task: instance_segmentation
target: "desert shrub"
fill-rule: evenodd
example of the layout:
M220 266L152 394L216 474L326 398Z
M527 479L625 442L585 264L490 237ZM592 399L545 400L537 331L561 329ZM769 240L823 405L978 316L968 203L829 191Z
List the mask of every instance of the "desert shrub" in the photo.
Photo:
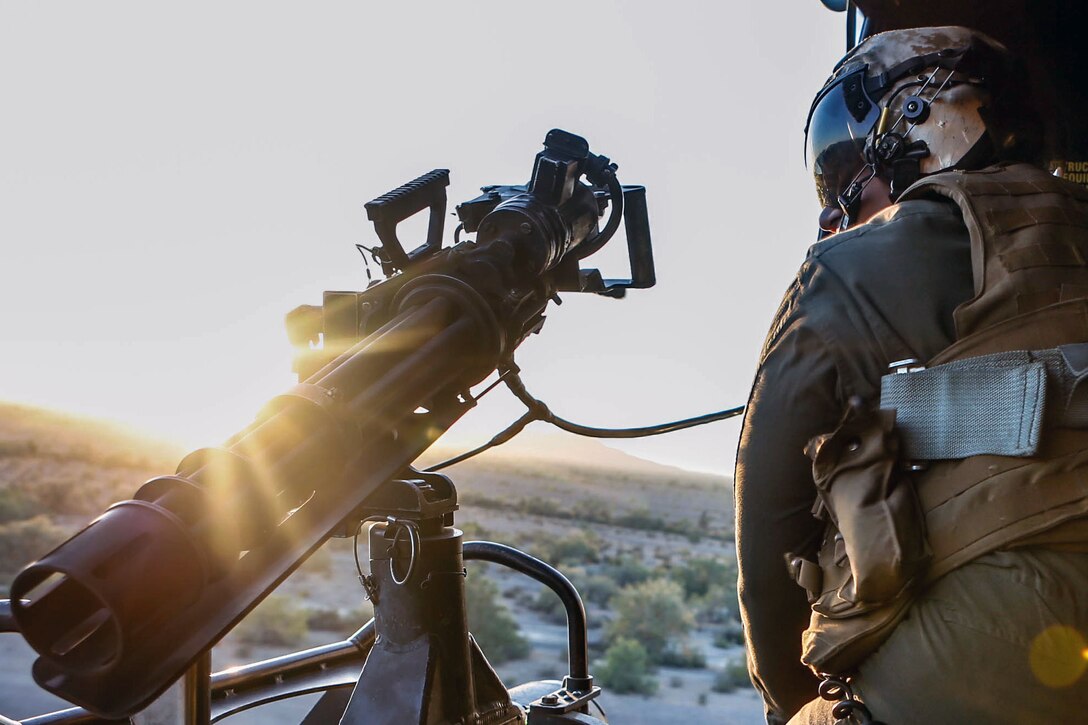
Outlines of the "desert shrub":
M248 644L297 646L302 643L308 632L306 611L296 605L289 596L272 594L268 597L243 619L237 626L234 631L240 641Z
M652 694L657 688L657 681L652 677L653 667L649 653L638 641L624 637L616 638L606 652L604 662L596 666L594 674L601 685L609 691L617 693L633 693Z
M746 688L751 686L751 681L749 677L746 665L743 661L729 662L720 670L715 673L712 689L716 692L723 693L728 693L740 688Z
M610 523L613 518L613 505L599 498L593 497L589 497L577 502L577 508L573 515L578 519L600 523Z
M687 560L683 565L672 570L671 574L682 586L686 597L704 597L713 586L731 582L735 594L736 568L723 559L708 557L698 557Z
M565 508L554 500L536 497L519 501L518 506L524 513L541 516L566 518L570 516L570 512Z
M694 625L694 618L686 607L681 586L675 581L668 579L653 579L624 588L612 600L615 616L608 629L609 639L613 641L622 638L630 638L642 644L655 663L674 640L682 639Z
M620 526L642 530L665 530L669 528L666 523L662 518L651 513L648 509L642 508L637 508L612 517L615 524Z
M7 574L14 573L30 562L45 554L66 538L66 532L52 523L48 516L40 515L29 519L0 524L0 572Z
M703 652L686 644L667 648L658 656L656 663L663 666L690 669L701 669L706 667L706 658Z
M2 488L0 492L0 524L8 522L26 519L42 513L46 510L22 490L10 488Z
M712 585L706 595L693 600L698 621L711 624L734 623L740 623L739 604L737 593L735 574L733 578L719 584Z
M698 518L697 528L702 531L709 531L712 522L711 521L709 510L703 508Z
M600 538L592 531L575 530L560 538L555 538L543 543L540 550L547 555L545 561L555 566L560 567L566 565L582 565L599 561L599 555L602 545Z
M35 455L38 451L38 447L36 442L32 440L0 440L0 458L7 457L13 457L30 456Z
M570 577L582 598L585 602L602 607L606 607L619 590L616 582L608 576L603 574L583 574Z
M517 624L506 607L498 598L498 587L477 570L470 572L466 582L466 598L468 621L470 631L490 661L495 664L528 656L531 648L528 641L521 635Z
M562 564L576 564L597 563L600 559L600 552L604 545L599 536L591 530L578 530L557 541L555 549L556 561Z
M629 556L619 556L602 569L602 573L614 581L617 586L621 588L646 581L652 576L651 570L642 563L640 559Z

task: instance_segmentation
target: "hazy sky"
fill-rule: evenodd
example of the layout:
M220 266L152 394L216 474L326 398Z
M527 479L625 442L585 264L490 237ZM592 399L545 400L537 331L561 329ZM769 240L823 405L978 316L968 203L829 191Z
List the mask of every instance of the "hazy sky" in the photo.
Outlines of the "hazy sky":
M802 129L810 99L843 51L843 20L814 0L742 2L296 2L0 2L0 397L113 419L190 446L215 443L250 421L263 402L293 383L282 316L299 303L319 304L324 289L362 289L366 277L354 243L375 241L362 204L433 167L451 168L450 208L487 183L523 183L548 128L561 127L587 137L593 149L619 162L621 181L647 185L659 284L622 301L569 295L517 357L530 390L567 418L594 425L641 425L744 403L762 339L778 302L814 237L817 204L802 158ZM699 469L730 473L739 425L734 422L623 446L637 455ZM521 411L498 390L455 428L457 443L481 442ZM593 259L612 277L626 257L618 246Z

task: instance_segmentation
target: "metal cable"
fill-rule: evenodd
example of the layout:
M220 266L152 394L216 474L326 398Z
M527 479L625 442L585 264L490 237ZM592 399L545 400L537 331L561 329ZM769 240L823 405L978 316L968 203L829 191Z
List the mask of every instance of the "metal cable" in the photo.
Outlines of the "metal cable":
M547 405L529 393L515 369L507 369L500 378L527 409L526 413L483 445L429 467L425 472L435 472L461 462L511 440L529 424L538 420L553 425L562 430L580 436L604 439L630 439L665 434L731 418L744 413L745 405L690 418L648 426L625 428L606 428L587 426L570 421L553 413Z

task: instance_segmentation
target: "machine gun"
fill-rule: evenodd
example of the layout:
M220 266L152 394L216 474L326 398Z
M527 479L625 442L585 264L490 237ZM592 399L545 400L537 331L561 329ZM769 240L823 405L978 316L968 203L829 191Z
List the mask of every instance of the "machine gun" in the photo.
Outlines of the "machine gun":
M25 722L124 721L161 702L173 682L184 682L171 722L206 723L257 704L305 692L326 691L305 722L394 723L592 723L588 705L600 692L589 672L584 608L574 587L557 570L515 549L488 542L465 543L452 521L458 498L450 478L410 467L415 459L476 402L471 388L495 372L517 379L512 353L527 336L540 330L545 306L561 291L591 292L613 297L655 284L644 188L620 185L610 159L591 153L585 139L555 129L548 134L526 186L484 186L482 196L457 206L461 232L475 233L475 240L441 246L449 171L435 170L365 205L382 245L369 251L387 276L360 292L326 292L321 306L302 306L287 316L299 384L270 403L253 424L219 448L198 450L183 459L174 475L155 478L20 573L12 584L10 602L0 603L0 624L16 628L39 655L32 669L38 685L80 706ZM330 536L351 536L365 522L377 522L370 530L371 573L362 580L375 606L375 618L345 642L211 676L209 649ZM507 565L548 585L560 595L568 615L570 673L563 682L536 683L507 691L466 629L464 585L466 558ZM614 235L624 221L632 271L629 279L608 279L579 265ZM397 235L398 223L425 209L431 214L426 242L407 252Z

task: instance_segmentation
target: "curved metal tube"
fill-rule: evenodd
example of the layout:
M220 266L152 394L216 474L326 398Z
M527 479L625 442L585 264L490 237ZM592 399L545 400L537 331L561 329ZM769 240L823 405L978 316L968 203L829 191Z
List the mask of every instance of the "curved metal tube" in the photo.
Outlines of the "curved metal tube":
M236 712L269 702L311 692L315 690L310 680L334 668L364 661L374 642L376 632L373 618L345 640L218 672L211 676L213 723ZM101 719L83 708L75 707L21 720L22 725L73 725L77 723L127 723L128 719L113 721Z
M11 599L0 599L0 633L9 632L18 632L19 630L12 614L11 603Z
M277 679L282 679L312 670L318 670L332 665L366 658L374 642L376 633L375 622L371 619L346 640L284 655L212 674L211 683L214 698L226 696L227 691L243 688L259 687Z
M53 712L29 718L19 721L20 725L53 725L98 724L114 722L119 723L129 723L129 720L117 720L113 721L101 719L79 706L67 709Z
M490 562L515 570L545 585L559 596L565 608L567 619L569 684L578 691L589 688L592 683L588 666L587 620L583 603L574 585L559 571L550 565L526 553L512 547L492 542L472 541L464 544L464 559Z

